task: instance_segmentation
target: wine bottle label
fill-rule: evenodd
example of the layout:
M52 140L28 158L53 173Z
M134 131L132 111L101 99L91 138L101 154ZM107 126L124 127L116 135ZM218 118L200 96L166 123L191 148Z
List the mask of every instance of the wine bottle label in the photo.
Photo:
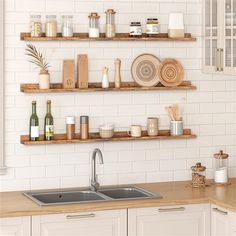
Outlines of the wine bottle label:
M45 129L46 133L46 137L53 137L54 133L54 129L53 125L46 125Z
M31 137L34 138L38 138L39 136L39 126L31 126Z

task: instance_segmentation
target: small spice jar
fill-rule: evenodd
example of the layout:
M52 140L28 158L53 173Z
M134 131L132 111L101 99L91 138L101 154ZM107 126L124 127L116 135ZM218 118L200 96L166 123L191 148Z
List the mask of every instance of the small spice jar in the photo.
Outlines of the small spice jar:
M57 37L57 19L56 15L48 15L46 16L46 20L45 31L46 37Z
M219 153L214 154L215 161L215 165L214 178L215 183L220 184L227 184L228 182L228 156L230 156L222 151L224 150L220 150Z
M141 37L142 35L142 30L141 23L139 22L131 22L130 27L130 31L129 35L132 37Z
M89 137L89 117L87 116L81 116L80 119L80 138L83 139L88 139Z
M100 34L99 24L99 20L100 16L99 17L98 13L94 13L96 12L92 13L88 16L89 18L89 37L92 38L99 38Z
M62 37L73 37L73 16L71 15L63 15L62 18Z
M107 38L111 38L115 37L116 31L115 20L115 16L116 12L112 9L108 9L106 12L106 36Z
M201 165L201 163L196 163L196 165L191 167L192 173L192 186L194 187L198 187L205 186L206 182L206 171L205 173L206 167Z
M31 15L30 18L30 29L31 37L41 37L42 35L42 30L41 15Z
M71 116L67 117L66 118L66 127L67 139L70 140L74 139L75 137L75 117Z
M159 22L157 18L148 18L146 22L146 34L147 36L151 35L150 36L159 34Z

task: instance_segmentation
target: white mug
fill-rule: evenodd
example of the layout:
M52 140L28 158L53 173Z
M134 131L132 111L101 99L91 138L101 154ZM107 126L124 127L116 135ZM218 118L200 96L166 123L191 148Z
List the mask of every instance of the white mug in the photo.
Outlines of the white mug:
M131 125L130 130L127 132L129 136L134 137L141 137L142 135L142 129L141 125Z

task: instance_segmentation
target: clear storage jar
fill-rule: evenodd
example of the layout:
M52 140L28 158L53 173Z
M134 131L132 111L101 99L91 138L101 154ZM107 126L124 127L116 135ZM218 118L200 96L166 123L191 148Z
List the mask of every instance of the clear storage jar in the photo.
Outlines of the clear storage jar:
M130 31L129 35L132 37L141 37L142 35L142 30L141 23L139 22L131 22L130 27Z
M57 37L57 19L56 15L47 15L46 17L45 32L46 37Z
M73 16L71 15L63 15L62 18L62 37L73 37Z
M150 34L150 36L154 35L152 36L159 34L160 30L159 29L159 22L157 18L148 18L146 22L146 35L149 36Z
M115 14L116 12L112 9L108 9L106 12L106 36L107 38L111 38L115 37L116 32L115 19Z
M31 37L41 37L42 35L42 28L41 15L31 15L30 18L30 31Z
M206 167L201 165L201 163L196 163L196 165L191 167L192 173L192 186L194 187L198 187L205 186L206 182Z
M214 177L215 183L220 184L224 184L228 183L228 156L230 156L222 151L224 150L220 150L219 153L214 154L215 163L214 164Z
M89 18L89 37L92 38L99 38L100 34L99 22L100 16L96 13L92 13L88 16Z

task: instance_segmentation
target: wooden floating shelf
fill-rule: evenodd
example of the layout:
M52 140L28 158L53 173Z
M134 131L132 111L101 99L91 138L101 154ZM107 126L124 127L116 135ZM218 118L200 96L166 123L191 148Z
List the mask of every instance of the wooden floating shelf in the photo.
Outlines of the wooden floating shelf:
M142 137L137 138L128 136L127 132L124 131L120 132L115 132L114 136L113 137L108 139L104 139L99 136L99 133L90 133L89 138L90 139L85 140L81 140L80 138L80 134L76 134L76 135L75 139L71 140L67 140L66 138L66 134L55 134L54 139L54 140L49 141L45 141L43 135L40 135L40 140L38 141L30 141L28 135L25 135L21 136L21 143L25 145L35 145L56 144L66 144L81 143L106 142L111 141L109 142L120 141L132 141L153 140L168 140L185 139L189 139L196 138L197 136L193 134L191 134L191 130L189 129L184 129L184 133L183 135L175 136L170 136L170 131L168 130L160 130L158 136L149 136L147 135L147 131L142 131Z
M190 33L186 33L184 37L185 38L169 38L167 33L161 33L154 37L147 37L145 34L141 37L130 37L128 33L117 33L115 38L106 38L104 33L100 34L100 38L89 38L88 33L74 33L74 37L64 37L60 34L59 33L57 37L45 37L45 34L41 37L32 37L31 38L30 33L23 32L20 36L21 40L26 41L196 41L196 38L191 35Z
M165 87L159 83L157 86L153 87L142 87L133 82L125 82L121 83L121 88L115 88L115 87L114 83L110 83L110 87L106 89L105 89L101 87L101 83L89 83L89 87L84 89L78 88L68 89L64 89L62 84L52 84L50 85L50 89L39 89L39 88L38 84L21 84L20 91L26 93L54 93L75 92L85 92L106 91L132 91L163 90L196 90L196 86L192 86L191 82L189 81L183 81L182 84L176 87Z

